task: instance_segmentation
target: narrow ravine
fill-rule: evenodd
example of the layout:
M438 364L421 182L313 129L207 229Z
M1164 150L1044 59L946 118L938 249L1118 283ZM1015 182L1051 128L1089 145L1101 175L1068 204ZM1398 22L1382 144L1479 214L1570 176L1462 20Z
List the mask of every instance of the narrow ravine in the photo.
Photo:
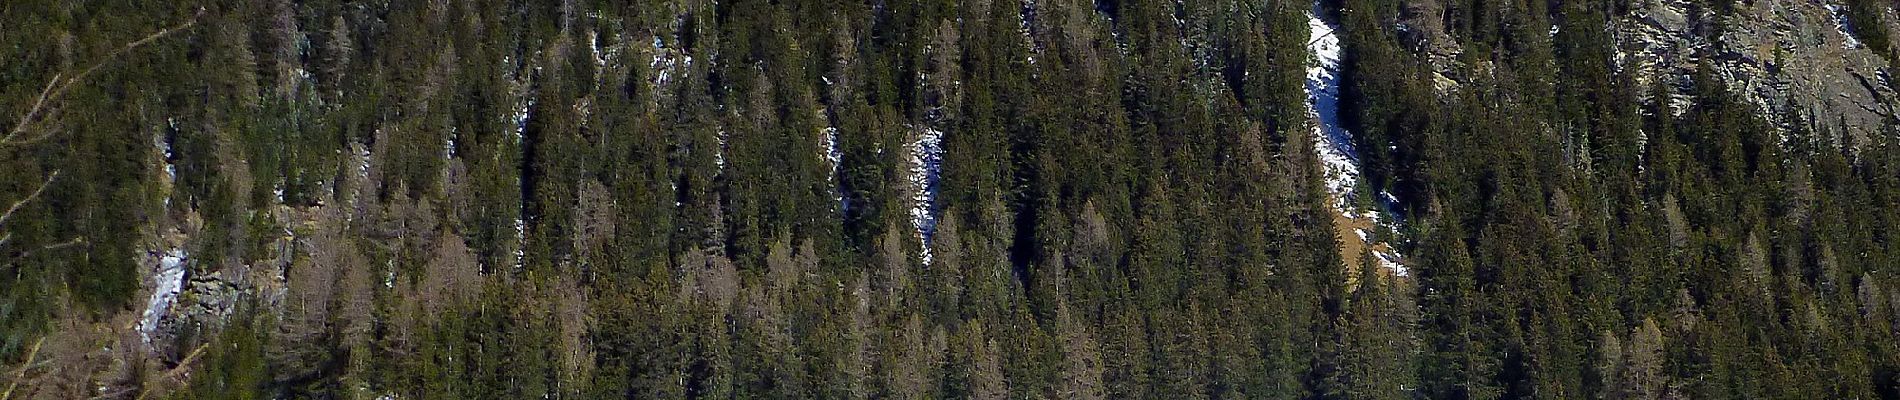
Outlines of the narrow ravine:
M1340 253L1349 264L1356 263L1365 248L1370 247L1380 264L1396 275L1403 276L1407 274L1406 268L1398 262L1399 257L1391 247L1373 234L1385 221L1380 211L1359 209L1354 198L1361 177L1358 154L1353 144L1351 133L1343 126L1339 116L1340 64L1344 50L1337 34L1340 25L1327 19L1317 0L1309 15L1310 38L1307 46L1313 60L1307 67L1305 87L1310 115L1314 121L1315 148L1324 169L1326 188L1332 200L1335 226L1341 243Z
M155 263L151 264L150 284L151 292L141 314L136 329L142 341L149 346L153 343L153 336L157 333L160 323L165 319L185 285L187 253L181 246L171 246L161 252L157 249L150 250ZM153 139L163 163L164 180L161 184L165 193L164 206L169 210L172 204L170 193L177 183L177 172L176 163L178 156L174 151L174 143L180 134L176 119L167 117L165 130Z
M1315 122L1315 133L1318 139L1315 146L1323 164L1328 190L1334 200L1334 206L1343 210L1349 209L1347 201L1359 179L1356 150L1352 146L1350 134L1340 124L1338 109L1340 91L1339 64L1343 51L1340 41L1336 34L1337 26L1321 17L1317 4L1310 14L1308 23L1310 31L1308 48L1313 58L1307 69L1305 88L1309 107Z

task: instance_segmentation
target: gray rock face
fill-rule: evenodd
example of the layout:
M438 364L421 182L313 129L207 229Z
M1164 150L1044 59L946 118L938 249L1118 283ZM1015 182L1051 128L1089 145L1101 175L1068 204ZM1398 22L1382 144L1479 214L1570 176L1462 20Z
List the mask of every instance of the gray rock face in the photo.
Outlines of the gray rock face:
M1678 112L1691 101L1684 93L1691 93L1698 51L1709 47L1709 42L1696 32L1708 29L1706 21L1713 18L1706 11L1692 10L1686 0L1649 0L1636 7L1616 22L1612 30L1615 34L1618 47L1616 64L1628 71L1633 69L1636 82L1644 87L1660 83L1673 87L1676 97L1667 100ZM1644 101L1658 101L1645 97ZM1645 89L1642 95L1650 95Z
M1860 143L1887 128L1900 112L1888 62L1855 38L1844 14L1843 0L1771 0L1737 1L1735 13L1721 16L1688 0L1636 0L1607 27L1617 47L1614 60L1619 69L1633 74L1644 103L1656 101L1647 88L1660 83L1673 89L1667 104L1678 114L1694 103L1697 71L1703 67L1738 99L1754 105L1784 132L1794 128L1849 136L1841 142ZM1437 0L1406 0L1397 23L1401 41L1432 65L1438 90L1452 91L1468 68L1460 63L1461 45L1447 33L1441 19L1446 8ZM1900 16L1889 15L1893 30L1900 33Z
M1676 88L1676 93L1692 93L1696 69L1704 67L1739 99L1755 105L1784 130L1806 123L1808 129L1847 133L1853 142L1878 133L1895 116L1894 87L1886 72L1887 62L1852 37L1831 0L1766 0L1737 3L1738 11L1718 19L1712 12L1694 8L1686 0L1647 0L1615 22L1621 66L1636 69L1637 82L1647 85L1660 81ZM1678 112L1689 102L1683 94L1669 100Z
M289 248L294 240L289 231L271 241L269 252L248 264L227 261L221 265L206 265L186 251L194 233L200 232L203 223L195 213L189 213L180 226L163 234L153 234L147 254L138 260L153 274L145 279L153 284L145 289L153 293L138 327L150 349L163 353L183 350L174 347L179 337L220 330L230 317L248 304L246 299L258 299L257 306L275 308L283 296L283 272L293 257ZM305 215L282 205L273 208L272 215L281 225Z

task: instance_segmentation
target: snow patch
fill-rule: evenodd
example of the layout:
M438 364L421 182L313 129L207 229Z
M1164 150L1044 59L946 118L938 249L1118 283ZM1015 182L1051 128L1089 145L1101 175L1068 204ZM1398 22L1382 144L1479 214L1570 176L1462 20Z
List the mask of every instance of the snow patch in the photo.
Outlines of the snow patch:
M513 227L515 236L516 246L513 253L514 259L514 269L518 270L525 265L525 221L520 218L513 219Z
M1409 272L1408 268L1397 262L1394 255L1384 252L1375 252L1374 254L1380 264L1381 267L1393 271L1394 274L1400 276L1406 276Z
M153 291L141 316L138 330L143 341L149 345L160 321L164 318L180 293L184 285L188 255L182 248L173 248L159 258L153 277Z
M1839 5L1829 4L1823 5L1831 14L1838 32L1844 37L1843 47L1846 49L1855 49L1865 47L1852 33L1853 29L1847 15L1845 7Z
M1331 197L1333 207L1348 219L1368 218L1377 226L1385 223L1380 212L1369 212L1362 216L1354 204L1355 190L1360 182L1359 156L1353 143L1351 134L1343 127L1339 116L1340 70L1343 48L1337 33L1338 26L1322 18L1323 14L1317 2L1307 18L1311 37L1308 46L1314 61L1307 67L1305 87L1308 99L1309 115L1314 120L1315 150L1322 164L1326 189ZM1400 276L1407 275L1407 269L1396 261L1396 256L1387 251L1377 251L1376 256L1383 267ZM1386 210L1398 202L1396 197L1386 192L1380 192L1377 199ZM1375 238L1363 229L1353 229L1361 241L1371 244Z
M602 71L606 69L607 65L607 55L602 50L599 44L599 35L597 31L593 30L589 30L587 34L588 46L597 71Z
M840 165L841 165L842 153L838 145L839 131L836 127L827 127L822 130L824 134L824 156L828 163L830 163L831 169L829 180L836 180Z
M456 143L459 138L459 132L456 126L449 126L449 135L445 138L443 146L443 159L448 160L452 159L456 148Z
M1312 64L1307 67L1305 84L1311 115L1316 123L1315 131L1318 141L1315 146L1324 167L1326 187L1335 200L1335 206L1343 210L1350 208L1347 200L1359 178L1356 150L1351 142L1351 135L1341 126L1338 114L1340 89L1339 84L1339 64L1343 51L1339 38L1335 33L1336 27L1319 17L1317 11L1309 16L1310 41L1308 46L1314 58Z
M841 214L849 211L850 205L844 196L844 189L843 184L838 177L841 172L842 151L839 146L839 130L835 127L828 126L822 130L824 145L822 156L829 164L827 181L833 184L832 194Z
M1036 54L1040 51L1033 35L1033 26L1036 22L1038 8L1035 0L1024 0L1019 15L1019 31L1024 39L1026 48L1026 62L1031 65L1036 65Z
M514 114L511 117L515 128L511 135L516 143L520 143L524 136L526 126L528 122L529 111L531 107L535 105L534 99L530 96L523 94L521 100L517 101Z
M911 219L923 244L920 256L926 266L932 261L932 255L930 243L936 229L937 217L934 213L934 202L939 191L940 175L943 153L942 142L943 132L927 126L912 128L918 133L917 140L910 144L910 172L908 178L913 190L912 195Z
M690 54L686 54L682 49L668 48L661 36L654 36L652 42L653 50L652 57L649 63L649 68L654 74L651 81L656 88L666 85L677 71L683 75L686 69L690 68L694 60Z
M169 181L176 182L177 178L176 171L176 167L174 161L176 157L173 151L173 142L179 132L177 121L173 118L166 118L167 130L155 138L155 144L159 149L163 157L164 165L163 169Z
M715 162L717 171L722 173L726 165L725 153L728 149L728 135L722 126L716 132L716 136L717 148L715 152Z
M360 178L367 179L369 175L372 154L369 148L358 143L354 143L357 161L357 174Z

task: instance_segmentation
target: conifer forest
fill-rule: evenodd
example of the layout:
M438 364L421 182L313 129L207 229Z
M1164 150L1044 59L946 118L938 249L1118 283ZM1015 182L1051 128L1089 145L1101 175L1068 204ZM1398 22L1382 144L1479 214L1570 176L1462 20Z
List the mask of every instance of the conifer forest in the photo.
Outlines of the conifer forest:
M1900 2L1880 0L0 0L0 399L1312 399L1831 399L1900 400L1900 81Z

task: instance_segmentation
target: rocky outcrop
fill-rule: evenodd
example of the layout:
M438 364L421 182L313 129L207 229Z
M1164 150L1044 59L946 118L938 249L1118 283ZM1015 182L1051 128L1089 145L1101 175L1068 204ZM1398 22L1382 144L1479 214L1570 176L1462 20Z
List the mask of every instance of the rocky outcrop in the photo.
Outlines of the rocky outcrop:
M1719 17L1709 10L1697 8L1685 0L1648 0L1639 3L1611 27L1617 36L1619 65L1635 70L1637 83L1649 85L1659 81L1675 88L1678 97L1668 100L1679 113L1688 103L1698 68L1710 68L1709 75L1721 81L1737 98L1755 105L1784 130L1802 122L1830 132L1845 132L1856 141L1878 133L1895 117L1895 92L1886 61L1853 38L1833 0L1766 0L1736 3L1736 12Z
M1675 89L1676 97L1668 100L1670 105L1679 112L1691 102L1687 95L1691 87L1699 52L1710 47L1704 35L1697 33L1709 29L1713 16L1705 10L1692 10L1686 0L1647 0L1634 7L1612 27L1618 46L1615 63L1626 72L1632 72L1637 83L1645 88L1659 83ZM1643 98L1647 102L1657 99Z
M295 255L291 252L297 239L288 228L276 237L270 238L263 254L249 264L226 262L221 265L208 265L195 258L188 245L204 223L195 212L188 212L179 224L162 235L154 235L147 252L139 261L151 275L145 278L149 300L137 326L138 332L151 350L161 353L177 353L175 340L183 335L217 331L233 315L246 305L270 308L278 308L284 295L284 272ZM319 207L299 208L278 205L273 207L271 217L281 226L310 223Z
M1864 143L1867 137L1878 134L1900 115L1900 103L1887 61L1856 38L1841 0L1773 0L1737 1L1733 12L1720 14L1687 0L1636 0L1607 27L1617 47L1614 62L1622 72L1632 73L1643 103L1658 101L1647 88L1660 84L1673 89L1667 103L1678 114L1694 103L1697 72L1703 68L1740 100L1753 104L1784 131L1805 123L1808 131L1847 133L1846 143ZM1444 25L1445 6L1438 0L1405 0L1395 25L1401 42L1431 65L1439 91L1453 91L1469 68L1460 61L1461 46Z
M1446 30L1442 18L1445 11L1439 0L1411 0L1403 3L1396 28L1400 41L1412 51L1425 57L1433 72L1434 87L1441 92L1446 92L1456 87L1458 82L1454 77L1463 65L1457 58L1463 52L1462 48Z

